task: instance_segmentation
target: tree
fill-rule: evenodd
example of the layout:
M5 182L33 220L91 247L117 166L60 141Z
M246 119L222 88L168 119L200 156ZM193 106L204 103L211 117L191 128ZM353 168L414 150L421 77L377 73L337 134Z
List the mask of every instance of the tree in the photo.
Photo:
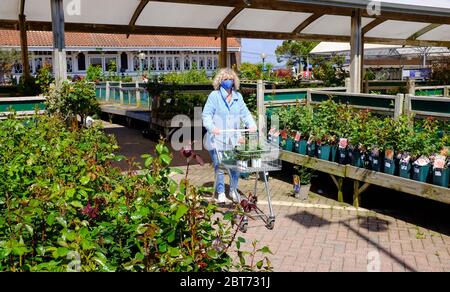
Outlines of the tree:
M13 49L11 50L0 50L0 83L3 83L5 76L10 75L13 67L13 64L20 61L21 60L21 56L19 51Z
M348 77L348 73L344 70L344 66L345 58L342 56L336 56L331 57L331 60L327 60L322 57L317 57L312 60L315 65L313 72L315 78L324 82L324 86L341 86L345 84L345 78Z
M319 43L314 41L304 41L286 40L288 41L283 41L282 45L277 47L275 52L277 57L277 61L280 62L286 61L288 66L295 66L305 62L309 54Z

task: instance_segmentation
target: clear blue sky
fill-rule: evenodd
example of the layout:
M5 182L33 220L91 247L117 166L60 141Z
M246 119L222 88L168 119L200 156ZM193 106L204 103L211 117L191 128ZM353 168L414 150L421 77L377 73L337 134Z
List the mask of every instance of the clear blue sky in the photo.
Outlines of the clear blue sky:
M281 45L282 41L276 40L254 39L242 39L241 44L242 42L242 62L258 63L262 61L261 58L261 53L265 53L267 55L266 62L268 62L278 66L283 66L283 64L278 64L276 58L275 54L275 50L277 46Z

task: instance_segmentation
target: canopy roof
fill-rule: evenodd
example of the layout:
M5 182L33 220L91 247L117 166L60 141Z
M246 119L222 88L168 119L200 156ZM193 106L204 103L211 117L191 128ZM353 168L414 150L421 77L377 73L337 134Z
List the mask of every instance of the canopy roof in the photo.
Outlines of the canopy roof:
M450 49L443 47L430 47L426 48L420 47L415 47L394 45L376 44L364 44L364 53L366 56L371 55L378 56L403 55L409 55L424 54L433 55L450 56ZM346 43L334 42L320 42L310 53L314 55L341 54L350 54L350 44Z
M450 47L450 0L380 0L381 15L375 17L367 7L370 0L168 0L149 1L145 0L64 0L65 14L65 31L134 34L147 34L219 36L222 29L226 29L229 37L261 38L268 39L292 39L349 42L351 32L351 15L355 8L361 9L363 17L362 22L365 42L407 45L438 46ZM23 11L27 18L27 30L52 30L50 0L2 0L2 7L0 11L0 28L19 29L18 16L21 12L21 2L24 2Z

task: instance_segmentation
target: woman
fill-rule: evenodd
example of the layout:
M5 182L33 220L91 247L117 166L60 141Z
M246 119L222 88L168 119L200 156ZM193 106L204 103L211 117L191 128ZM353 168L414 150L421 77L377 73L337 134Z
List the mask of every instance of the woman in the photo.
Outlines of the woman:
M239 143L241 139L239 132L235 132L229 131L242 129L241 123L252 132L256 132L256 124L243 99L242 95L238 92L240 83L237 75L232 69L224 68L219 71L215 77L213 83L214 90L209 96L205 105L202 115L203 124L207 131L207 144L216 174L216 191L218 194L217 203L225 203L227 199L225 194L224 175L223 170L219 169L218 155L222 157L225 150L229 150ZM239 172L235 171L231 171L230 186L230 196L235 203L240 203L240 197L237 191L238 184Z

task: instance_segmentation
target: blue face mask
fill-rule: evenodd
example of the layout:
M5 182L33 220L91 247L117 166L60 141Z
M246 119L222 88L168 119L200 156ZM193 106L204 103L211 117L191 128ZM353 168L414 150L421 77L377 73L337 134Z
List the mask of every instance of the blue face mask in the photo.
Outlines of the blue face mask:
M225 89L226 90L230 90L232 89L234 85L234 81L232 80L223 80L221 83L221 87Z

